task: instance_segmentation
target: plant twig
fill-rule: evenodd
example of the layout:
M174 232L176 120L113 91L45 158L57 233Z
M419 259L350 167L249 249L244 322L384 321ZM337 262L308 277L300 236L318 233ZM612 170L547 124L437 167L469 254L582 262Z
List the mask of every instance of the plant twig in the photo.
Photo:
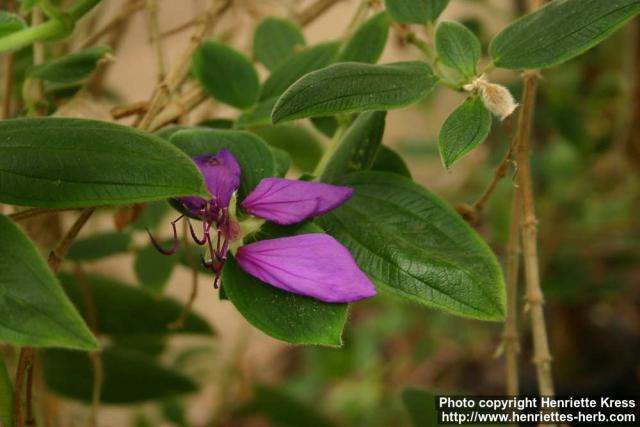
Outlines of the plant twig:
M14 58L15 58L13 53L8 53L5 57L3 61L3 77L4 81L3 88L3 95L4 97L2 105L2 120L9 119L12 115L12 95L14 63Z
M151 98L149 109L140 122L139 127L146 130L149 129L152 121L160 111L169 101L171 96L189 75L192 54L197 48L212 24L228 9L233 0L224 0L221 5L214 1L214 7L206 12L194 35L193 35L189 44L176 64L161 83L158 85Z
M32 208L14 213L9 215L9 218L16 222L37 216L60 212L68 211L77 210L76 208L58 209L50 208Z
M623 121L623 126L627 128L623 133L624 137L624 142L628 156L627 157L635 168L636 172L640 172L640 18L637 17L631 29L633 41L632 70L630 74L631 79L630 86L631 92L628 119ZM625 114L626 112L620 113Z
M35 358L35 349L28 347L22 347L17 369L16 378L14 410L16 427L23 427L25 421L22 412L22 399L25 374L29 379L33 375L32 371ZM91 216L96 208L92 207L90 208L85 208L72 226L57 246L49 253L48 263L49 267L55 275L58 271L62 260L73 241ZM31 422L32 412L32 382L30 379L27 383L26 397L27 399L27 423Z
M33 379L34 375L35 353L35 349L32 349L31 362L28 367L26 373L27 378L26 397L26 426L35 426L36 424L33 412Z
M295 18L301 26L306 26L312 22L333 6L341 0L317 0L305 9L296 14Z
M44 85L41 79L27 79L23 88L28 107L28 114L34 115L42 115L44 112L42 108L42 104L44 99ZM43 42L37 42L33 44L33 65L39 65L45 62L45 52ZM32 25L37 26L41 24L43 20L43 11L38 7L34 7L32 11Z
M140 101L132 103L123 105L117 106L111 109L111 114L114 119L119 119L127 117L132 115L136 115L144 113L148 111L149 105L149 101Z
M519 263L520 255L521 251L520 246L520 222L521 204L520 193L515 191L512 199L510 231L507 249L506 280L506 290L507 308L506 319L503 334L503 345L505 353L506 363L506 394L510 396L519 396L518 358L520 350L518 328L517 324L518 320L518 301L517 297L518 289Z
M198 291L198 264L193 254L190 242L190 233L188 229L188 223L183 220L183 243L185 252L185 256L190 267L192 276L192 286L190 296L181 313L177 319L168 325L169 329L174 330L181 329L184 325L191 311L197 297Z
M488 187L486 188L478 199L473 205L473 210L477 213L481 212L493 193L499 182L507 175L508 169L509 164L513 161L512 156L512 150L511 147L495 170L494 176Z
M188 90L177 99L171 100L155 118L151 122L149 126L149 131L154 131L166 125L175 121L186 113L190 111L209 98L200 86L195 86Z
M88 326L95 335L99 334L97 310L94 301L90 283L86 276L84 270L80 264L76 264L74 272L80 286L82 293L85 310L85 316ZM101 398L102 386L104 382L104 369L100 350L89 353L90 358L93 366L94 381L93 381L91 413L89 423L93 427L97 427L97 422L99 413Z
M179 33L192 27L198 23L198 19L191 19L175 27L160 33L159 37L162 38L167 38Z
M24 394L23 389L26 384L27 390L27 399L31 401L31 382L27 381L27 378L32 376L32 371L35 358L35 350L30 347L23 347L20 352L18 362L15 380L14 398L14 423L15 427L25 427L25 415L22 411L22 395ZM27 419L29 419L31 409L31 403L27 402Z
M551 369L551 361L543 308L544 301L540 284L538 252L537 247L537 221L535 213L534 197L530 164L530 140L535 104L537 85L537 72L533 71L523 72L524 88L517 137L517 145L516 158L519 170L517 176L518 189L522 202L522 241L527 291L527 302L531 317L534 349L534 364L536 365L539 393L544 396L554 396L554 390Z
M50 252L48 259L49 266L54 273L58 272L61 263L71 245L79 233L96 209L95 207L90 207L84 209L58 245Z
M157 0L147 0L146 4L148 19L148 23L151 43L155 52L157 66L158 82L160 82L164 80L166 74L164 52L163 54L162 44L160 38L160 32L158 18L158 5Z
M349 24L344 30L342 38L346 40L350 37L353 33L361 24L366 18L371 2L370 0L361 0L361 1Z
M145 0L138 0L133 2L125 2L125 7L111 20L92 35L81 43L79 47L81 49L89 47L94 45L104 36L120 27L129 19L130 19L132 15L145 8Z
M554 396L554 390L551 366L551 358L549 347L543 307L544 299L540 284L538 251L537 246L537 221L535 213L534 196L530 163L530 154L531 136L535 109L538 75L538 71L530 70L522 73L524 87L518 121L514 151L518 170L516 176L517 190L521 205L521 210L518 214L521 218L521 234L526 287L526 295L527 307L530 313L534 352L533 361L536 368L538 387L540 396ZM542 6L542 0L531 0L530 12ZM513 223L518 218L511 218Z

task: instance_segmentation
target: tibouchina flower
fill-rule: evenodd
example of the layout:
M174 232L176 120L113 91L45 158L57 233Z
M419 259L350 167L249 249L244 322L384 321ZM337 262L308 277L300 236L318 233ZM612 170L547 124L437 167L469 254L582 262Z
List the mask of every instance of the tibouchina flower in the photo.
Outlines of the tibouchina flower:
M334 238L325 234L306 234L259 241L240 246L235 254L237 262L247 273L279 289L331 303L347 303L373 296L376 292L373 284L359 268L348 250ZM171 223L173 230L173 246L167 250L161 248L149 233L152 242L158 250L167 255L173 254L177 248L177 238L176 223L187 216L201 218L203 225L203 237L199 238L189 222L192 238L200 245L206 245L210 258L202 263L214 273L216 287L232 241L240 238L240 226L230 212L233 195L240 185L241 170L233 155L225 148L216 155L203 155L192 158L204 177L208 190L213 197L208 200L198 197L182 197L175 199L185 208L185 213ZM352 196L352 189L323 183L291 180L282 178L264 178L240 205L249 214L282 225L294 224L330 211L347 201Z

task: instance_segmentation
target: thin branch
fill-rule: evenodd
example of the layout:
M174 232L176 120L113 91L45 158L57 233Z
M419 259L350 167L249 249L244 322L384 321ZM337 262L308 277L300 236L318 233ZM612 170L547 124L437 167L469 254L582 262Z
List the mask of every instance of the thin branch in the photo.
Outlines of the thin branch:
M510 148L498 166L495 170L494 176L488 187L484 190L482 194L478 199L473 205L472 207L476 214L481 212L493 193L498 184L506 175L508 171L509 164L513 161L512 156L512 149Z
M200 104L209 98L199 85L187 90L187 91L177 99L170 101L160 113L154 118L149 126L149 131L154 131L166 125L175 121L188 112L192 110Z
M507 308L506 319L503 334L503 343L506 360L506 394L510 396L519 396L518 360L520 348L517 322L518 304L517 294L518 292L518 285L520 249L520 222L521 204L520 193L515 191L512 199L510 231L507 252L506 279L506 290Z
M531 136L535 109L538 75L538 71L530 70L522 73L524 83L521 107L519 114L514 151L518 170L516 176L518 197L521 202L521 211L516 215L521 215L521 233L526 286L526 293L527 307L530 313L534 353L533 362L536 368L538 387L540 396L554 396L554 390L551 366L551 358L549 347L543 307L544 299L540 284L538 251L537 246L537 221L535 213L534 196L530 163L530 154ZM533 11L542 5L543 0L532 0L529 11ZM519 219L512 218L512 224Z
M534 349L534 362L536 366L539 392L543 396L554 396L554 389L551 368L551 359L548 342L543 306L544 300L540 284L538 252L537 247L537 221L535 212L534 197L530 164L530 140L532 124L534 114L537 84L537 72L530 71L523 73L524 87L517 138L518 139L516 156L518 168L517 178L518 188L522 202L522 241L527 291L527 302L531 317Z
M200 22L196 19L191 19L184 23L177 26L173 28L160 33L159 37L161 38L165 38L170 37L181 32L190 28L199 23L197 22Z
M306 26L323 14L329 9L336 4L343 0L317 0L304 10L297 13L295 17L301 26Z
M61 263L71 245L79 233L96 209L95 207L90 207L84 209L61 241L49 254L48 261L49 266L54 273L58 272Z
M42 106L44 99L44 85L42 80L38 79L27 79L23 88L28 107L28 114L33 115L43 115L44 113ZM40 42L33 43L33 65L39 65L45 62L45 58L44 44ZM35 7L32 11L32 26L36 27L43 22L43 12L39 7Z
M2 119L9 119L12 115L12 93L14 70L15 57L13 52L6 54L6 55L3 61L3 79L4 77L3 94ZM4 6L8 12L14 12L15 8L15 0L7 0Z
M631 164L635 167L636 172L640 172L640 17L637 17L631 29L632 35L633 51L630 78L630 83L631 95L627 106L620 114L626 116L626 120L622 120L623 131L621 133L627 154L627 158Z
M61 209L45 208L31 208L8 215L12 220L17 222L37 216L60 212L77 210L77 208L65 208Z
M213 8L206 12L189 44L176 64L163 81L158 86L154 92L151 99L149 109L142 119L138 127L145 130L149 130L153 119L169 101L171 96L176 90L185 80L189 74L193 52L197 49L211 25L229 8L232 2L231 0L224 0L220 6L215 1Z
M361 1L349 24L344 30L342 38L346 40L350 37L353 33L361 24L366 18L371 4L371 0L361 0Z
M161 113L159 113L149 125L148 128L150 131L154 131L169 123L172 123L187 112L192 110L209 98L207 96L199 85L186 92L176 100L169 101ZM333 0L326 7L320 8L312 5L306 11L297 16L299 21L303 27L308 25L314 20L330 9L329 8L341 0ZM304 19L299 19L300 15L304 15Z
M31 363L29 365L26 371L27 378L26 397L26 426L35 426L36 424L33 411L33 379L34 375L35 355L35 351L36 350L32 349Z
M100 351L94 351L89 354L92 363L94 375L94 379L92 391L92 402L90 423L92 427L97 427L98 423L98 418L101 401L102 387L104 383L104 367Z
M158 18L158 5L157 0L146 0L147 9L148 23L151 43L155 52L157 66L158 82L160 82L164 80L166 73L165 64L165 60L160 37L160 32Z
M80 286L82 293L85 310L85 316L88 326L95 335L99 334L97 310L94 301L90 283L83 269L80 264L76 264L74 272ZM93 381L91 413L89 422L92 427L96 427L99 413L101 398L102 387L104 382L104 371L102 359L100 351L95 351L90 353L90 357L93 367L94 381Z
M118 106L111 108L111 114L114 119L119 119L131 116L132 115L137 115L142 114L148 111L149 105L149 101L139 101L132 103Z
M15 427L25 427L25 416L22 411L22 395L24 394L23 389L26 383L27 389L30 390L32 384L26 380L32 375L33 366L35 359L35 350L30 347L23 347L20 351L14 386L15 387L14 392L15 397L14 402L14 423ZM31 398L31 392L27 390L27 400ZM27 409L27 416L28 418L30 409ZM27 402L28 408L30 408L31 404Z
M14 413L15 417L15 427L24 427L24 418L22 412L22 404L21 400L23 393L24 377L32 378L32 370L35 358L35 349L28 347L23 347L21 350L16 376ZM73 241L96 209L92 207L90 208L85 208L72 226L57 246L49 253L48 263L49 267L55 275L58 271L62 260ZM31 425L32 417L32 379L27 382L26 399L27 397L27 425Z
M145 0L139 0L132 2L125 2L125 6L120 13L119 13L110 21L88 38L81 43L79 47L81 49L95 45L101 38L120 27L128 20L130 19L133 14L145 8Z
M4 81L3 88L3 95L4 97L2 105L2 120L9 119L12 115L12 90L13 86L14 64L14 53L10 53L5 56L3 63L3 75Z
M185 256L190 267L192 276L192 286L190 296L181 313L176 320L168 325L169 329L174 330L181 329L184 325L188 317L191 312L197 296L198 290L198 263L192 251L190 240L190 233L188 229L188 222L183 220L183 243L185 252Z

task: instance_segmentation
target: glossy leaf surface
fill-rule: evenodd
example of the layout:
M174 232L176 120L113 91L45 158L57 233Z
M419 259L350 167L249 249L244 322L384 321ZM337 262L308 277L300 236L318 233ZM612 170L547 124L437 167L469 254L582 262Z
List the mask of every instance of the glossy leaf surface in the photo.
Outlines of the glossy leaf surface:
M272 118L274 123L300 118L375 110L383 110L403 107L420 100L432 91L438 79L426 63L418 61L412 61L378 65L355 63L339 63L308 74L296 82L280 98L273 109Z
M128 127L100 121L62 118L26 118L0 121L0 202L19 205L53 208L62 208L135 203L161 199L183 195L207 195L200 172L189 158L170 144L158 137Z
M0 281L0 342L20 346L43 347L65 347L88 350L96 348L98 344L82 319L65 294L55 277L30 240L8 217L0 215Z
M393 174L377 172L358 172L346 176L337 183L354 188L354 194L350 201L319 219L321 226L348 247L361 268L383 290L406 299L468 317L489 320L502 320L504 316L504 286L501 272L494 255L482 240L456 212L430 192L407 179Z

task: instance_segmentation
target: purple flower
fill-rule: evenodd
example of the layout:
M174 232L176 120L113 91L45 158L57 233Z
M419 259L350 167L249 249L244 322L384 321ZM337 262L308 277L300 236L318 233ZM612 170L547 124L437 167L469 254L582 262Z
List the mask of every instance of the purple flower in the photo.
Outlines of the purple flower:
M349 251L331 236L324 234L306 234L259 241L239 247L235 255L239 265L249 274L279 289L331 303L343 303L355 301L375 295L375 287L357 265ZM171 223L174 237L172 246L169 250L162 249L149 232L152 242L158 250L167 255L174 253L177 248L177 238L176 223L186 217L192 237L198 244L207 246L209 259L203 259L203 264L214 273L216 288L232 241L239 239L241 226L230 212L230 205L234 192L239 188L241 170L233 155L223 148L216 156L209 155L195 156L193 160L202 173L212 198L208 200L198 197L183 197L175 199L184 207L186 212ZM264 178L241 204L242 208L251 215L283 225L294 224L315 216L321 215L339 206L351 197L353 189L315 182L298 181L281 178ZM203 237L199 239L187 216L201 218L203 226Z
M246 197L242 204L244 210L253 215L283 225L298 223L309 217L321 215L334 209L349 199L352 195L352 188L342 187L315 182L299 181L277 178L266 178L261 181L251 194Z

